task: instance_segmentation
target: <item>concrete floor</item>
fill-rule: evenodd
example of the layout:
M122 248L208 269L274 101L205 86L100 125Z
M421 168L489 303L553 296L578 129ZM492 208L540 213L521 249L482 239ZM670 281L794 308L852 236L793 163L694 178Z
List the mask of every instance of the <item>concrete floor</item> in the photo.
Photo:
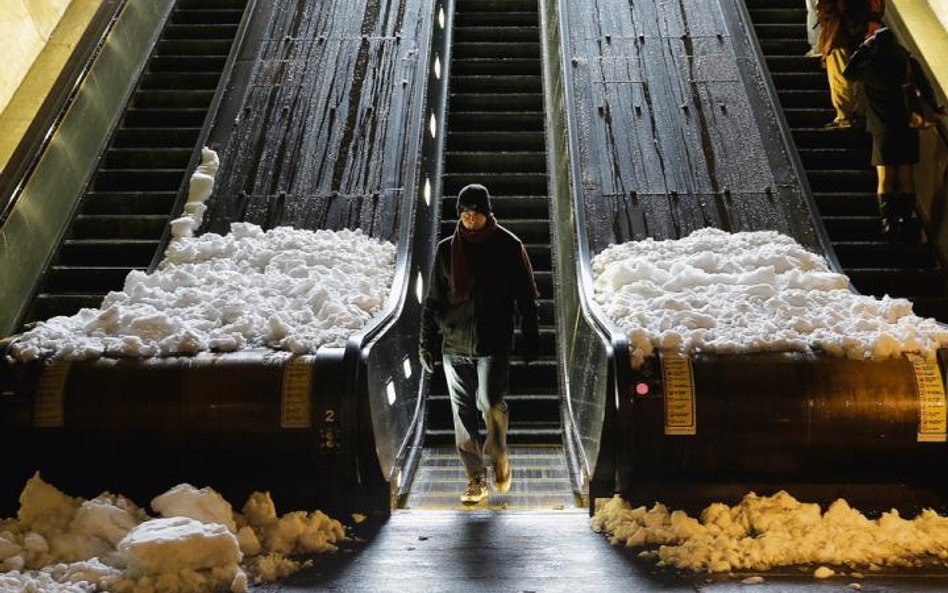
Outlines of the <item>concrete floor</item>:
M750 574L711 577L660 569L636 557L636 552L610 545L605 538L589 529L587 513L577 510L537 512L473 510L469 511L397 511L387 523L337 554L319 559L316 565L279 584L256 587L254 591L273 593L334 592L361 593L580 593L661 591L670 593L833 592L853 591L849 583L859 583L863 592L948 592L948 571L919 574L885 574L856 579L844 576L817 582L811 575L814 566L763 574L765 583L745 585L740 581Z

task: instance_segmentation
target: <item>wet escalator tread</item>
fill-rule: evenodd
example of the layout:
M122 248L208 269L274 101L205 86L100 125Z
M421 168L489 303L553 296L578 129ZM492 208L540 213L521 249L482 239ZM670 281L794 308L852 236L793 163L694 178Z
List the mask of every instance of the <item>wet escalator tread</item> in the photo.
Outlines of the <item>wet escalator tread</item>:
M516 332L507 399L511 420L507 441L513 444L538 445L561 445L561 438L554 319L550 229L537 0L457 0L455 13L443 182L441 238L451 235L456 224L456 194L467 183L483 183L491 193L493 210L500 223L522 239L533 265L540 296L541 359L527 366L518 358L520 334ZM439 363L431 385L426 446L453 445L454 435L448 396L442 368Z
M871 137L862 130L826 130L823 126L834 118L827 79L819 59L803 57L809 46L806 40L806 14L804 3L794 0L745 0L768 67L822 218L843 269L860 292L881 297L885 294L911 299L917 314L948 321L948 298L945 272L940 266L932 246L924 241L917 244L887 243L882 239L875 192L876 176L870 164Z
M187 176L189 163L245 9L247 0L179 0L171 13L78 206L77 212L23 320L27 323L60 315L70 315L85 307L97 307L107 292L121 289L128 271L147 269L160 243L163 232L173 214L172 210L179 188Z

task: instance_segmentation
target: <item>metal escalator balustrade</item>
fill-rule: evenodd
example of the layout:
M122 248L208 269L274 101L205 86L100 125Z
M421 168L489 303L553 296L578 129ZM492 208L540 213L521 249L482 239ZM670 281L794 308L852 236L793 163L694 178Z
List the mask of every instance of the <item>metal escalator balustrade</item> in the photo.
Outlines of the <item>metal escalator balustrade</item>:
M481 183L490 190L493 210L500 224L521 238L530 256L540 294L539 307L541 358L527 366L519 357L520 331L516 331L507 401L510 412L510 425L507 436L515 478L513 488L502 504L507 507L572 506L574 502L562 449L555 340L552 266L538 14L536 0L456 0L449 88L449 103L444 161L441 238L451 236L456 225L456 195L468 183ZM454 437L451 410L443 370L439 361L431 382L426 429L426 447L407 507L457 506L465 475L453 447Z
M128 271L147 269L160 243L178 192L188 173L188 166L248 0L180 0L174 8L79 205L75 217L23 320L27 323L59 315L70 315L84 307L97 307L107 291L120 290Z
M806 13L803 4L794 0L746 0L755 30L822 218L842 267L856 288L864 293L879 296L884 294L911 299L917 314L948 321L948 297L945 272L938 263L933 247L927 242L912 244L883 241L880 232L880 221L876 200L876 173L870 164L871 136L860 130L830 130L823 127L834 117L826 75L818 59L803 57L808 48L805 29Z

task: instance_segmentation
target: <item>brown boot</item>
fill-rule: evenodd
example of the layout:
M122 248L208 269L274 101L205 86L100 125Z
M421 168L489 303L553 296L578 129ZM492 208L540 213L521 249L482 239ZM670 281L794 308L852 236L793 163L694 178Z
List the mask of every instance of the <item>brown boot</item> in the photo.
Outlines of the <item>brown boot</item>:
M497 492L503 493L508 491L512 482L512 470L506 453L497 457L494 461L494 485Z

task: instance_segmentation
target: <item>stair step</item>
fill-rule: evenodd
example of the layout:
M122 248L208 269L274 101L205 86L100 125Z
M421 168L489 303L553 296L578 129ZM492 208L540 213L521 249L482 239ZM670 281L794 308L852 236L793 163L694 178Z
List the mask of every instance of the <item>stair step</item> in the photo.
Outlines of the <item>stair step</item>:
M160 240L170 218L166 215L96 215L82 214L76 217L71 230L73 239L133 239Z

